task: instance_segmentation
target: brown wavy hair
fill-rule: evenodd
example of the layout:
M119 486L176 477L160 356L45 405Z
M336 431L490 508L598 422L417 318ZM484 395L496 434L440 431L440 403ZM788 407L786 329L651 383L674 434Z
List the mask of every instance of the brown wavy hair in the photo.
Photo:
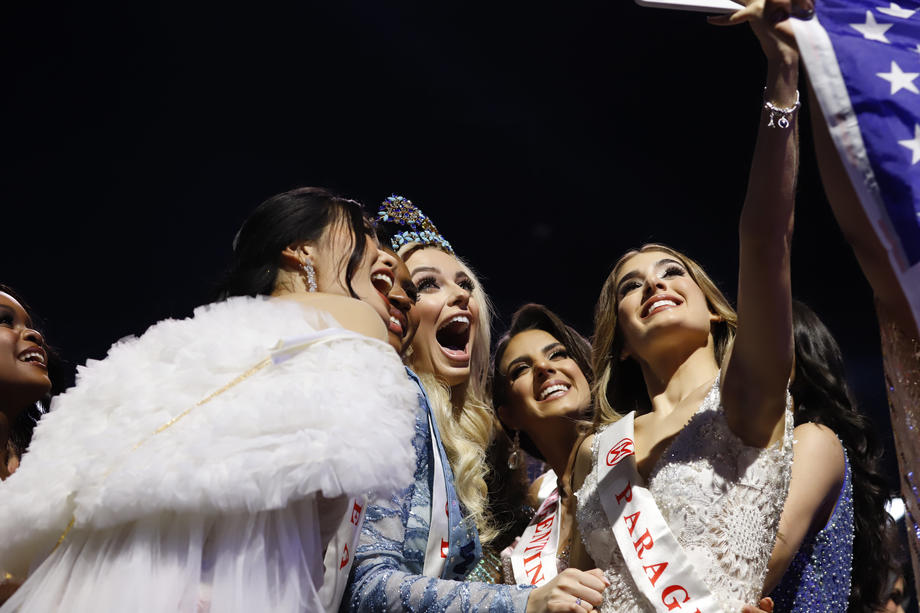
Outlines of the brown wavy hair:
M637 249L627 251L614 265L603 286L596 306L594 319L595 331L592 347L592 366L596 377L592 391L595 399L595 427L614 422L634 409L639 415L651 411L651 404L641 369L633 358L620 359L626 342L618 326L617 315L619 301L616 289L616 280L627 261L637 254L655 251L663 252L682 264L692 279L700 288L705 296L709 310L721 319L712 323L711 332L713 337L716 361L720 366L733 341L737 327L737 315L730 303L699 264L679 251L662 244L648 243Z

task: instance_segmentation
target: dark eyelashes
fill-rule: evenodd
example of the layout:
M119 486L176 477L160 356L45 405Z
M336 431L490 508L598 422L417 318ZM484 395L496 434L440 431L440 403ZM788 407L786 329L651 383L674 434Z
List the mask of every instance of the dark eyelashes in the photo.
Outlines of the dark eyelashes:
M421 278L416 284L418 293L430 288L434 288L436 289L439 287L435 278L430 276Z
M677 265L669 265L664 271L663 278L675 276L684 276L687 274L684 268ZM640 282L636 280L630 280L623 283L618 290L618 296L622 297L631 290L641 286Z
M685 270L681 267L674 265L670 265L665 271L665 276L682 276L686 274Z
M530 365L525 364L519 364L508 371L506 376L512 381L519 377ZM570 358L568 351L560 348L553 351L548 355L550 360L565 359Z
M640 282L632 280L622 284L619 289L618 295L622 297L623 296L630 291L640 286Z
M429 289L440 289L440 285L438 283L436 278L432 276L420 278L416 284L419 292ZM463 279L457 282L457 285L466 291L471 293L474 291L475 287L474 283L468 279Z

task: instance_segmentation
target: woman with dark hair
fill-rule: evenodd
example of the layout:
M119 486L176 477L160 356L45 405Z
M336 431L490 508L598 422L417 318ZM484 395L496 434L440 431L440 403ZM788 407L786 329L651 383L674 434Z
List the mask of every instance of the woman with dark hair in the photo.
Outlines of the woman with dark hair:
M190 319L158 322L139 338L119 341L104 359L81 368L77 385L57 398L54 410L42 420L20 470L4 484L4 522L0 529L0 571L28 579L0 611L145 611L224 612L337 610L353 556L367 492L387 495L409 484L415 459L409 443L418 399L385 333L390 314L386 295L394 278L387 266L378 264L378 250L359 204L322 189L302 188L270 198L255 210L236 236L232 263L222 288L225 300L199 308Z
M59 361L54 351L47 346L43 336L38 330L28 306L14 290L0 283L0 356L0 414L0 479L5 479L17 469L22 455L28 446L36 423L47 409L52 391L51 371Z
M872 613L881 605L882 579L877 569L887 567L890 553L883 544L886 519L887 482L878 469L882 450L869 420L857 410L846 381L843 356L833 336L816 314L802 302L793 301L795 368L790 388L794 403L795 437L794 458L789 489L765 586L767 592L780 580L771 595L778 611L844 611Z
M571 487L574 453L578 436L585 431L591 417L591 385L594 379L590 364L591 347L589 342L545 306L529 303L520 308L514 315L509 329L497 344L493 359L490 383L493 405L504 427L513 434L513 444L508 460L509 472L521 466L521 450L549 464L551 469L535 481L527 498L529 505L537 510L527 527L520 526L515 543L503 552L505 583L543 585L567 567L570 545L574 536L574 500Z

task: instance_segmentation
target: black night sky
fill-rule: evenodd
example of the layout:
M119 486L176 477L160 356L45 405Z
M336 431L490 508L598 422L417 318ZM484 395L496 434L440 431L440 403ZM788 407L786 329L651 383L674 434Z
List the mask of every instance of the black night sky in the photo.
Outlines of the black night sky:
M205 301L228 259L232 237L247 213L269 195L301 185L327 185L373 207L394 191L415 201L480 273L498 310L495 333L502 331L516 305L542 301L589 335L594 302L610 266L625 249L653 240L670 244L698 259L730 297L735 295L737 268L737 224L761 101L765 63L748 28L715 28L697 14L641 8L625 0L560 3L334 1L281 4L119 3L112 6L7 2L0 9L0 40L3 170L0 174L0 280L20 290L45 320L47 336L74 365L103 356L112 343L165 317L183 317ZM821 190L808 131L802 130L802 164L793 265L794 293L822 315L844 348L852 384L864 408L890 439L877 330L869 288L838 229Z

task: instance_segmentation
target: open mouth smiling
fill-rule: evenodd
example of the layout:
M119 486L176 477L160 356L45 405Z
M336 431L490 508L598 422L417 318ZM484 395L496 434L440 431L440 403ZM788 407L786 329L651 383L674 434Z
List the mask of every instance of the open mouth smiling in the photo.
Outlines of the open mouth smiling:
M400 338L404 338L408 332L408 326L406 314L390 304L389 315L388 329Z
M467 314L457 314L445 321L438 329L436 333L436 339L442 350L449 357L455 359L468 359L469 355L467 349L470 338L471 328L471 317Z
M388 269L381 269L373 273L371 277L371 281L376 290L385 297L387 297L395 282L394 276L392 274Z
M682 302L680 299L672 295L660 294L652 297L646 301L643 307L641 317L645 318L671 308L679 306Z
M537 399L540 402L555 399L565 395L571 389L571 384L557 380L552 380L544 383L541 389Z
M24 351L17 356L17 360L30 364L46 369L47 369L47 356L45 350L39 347L34 347Z

